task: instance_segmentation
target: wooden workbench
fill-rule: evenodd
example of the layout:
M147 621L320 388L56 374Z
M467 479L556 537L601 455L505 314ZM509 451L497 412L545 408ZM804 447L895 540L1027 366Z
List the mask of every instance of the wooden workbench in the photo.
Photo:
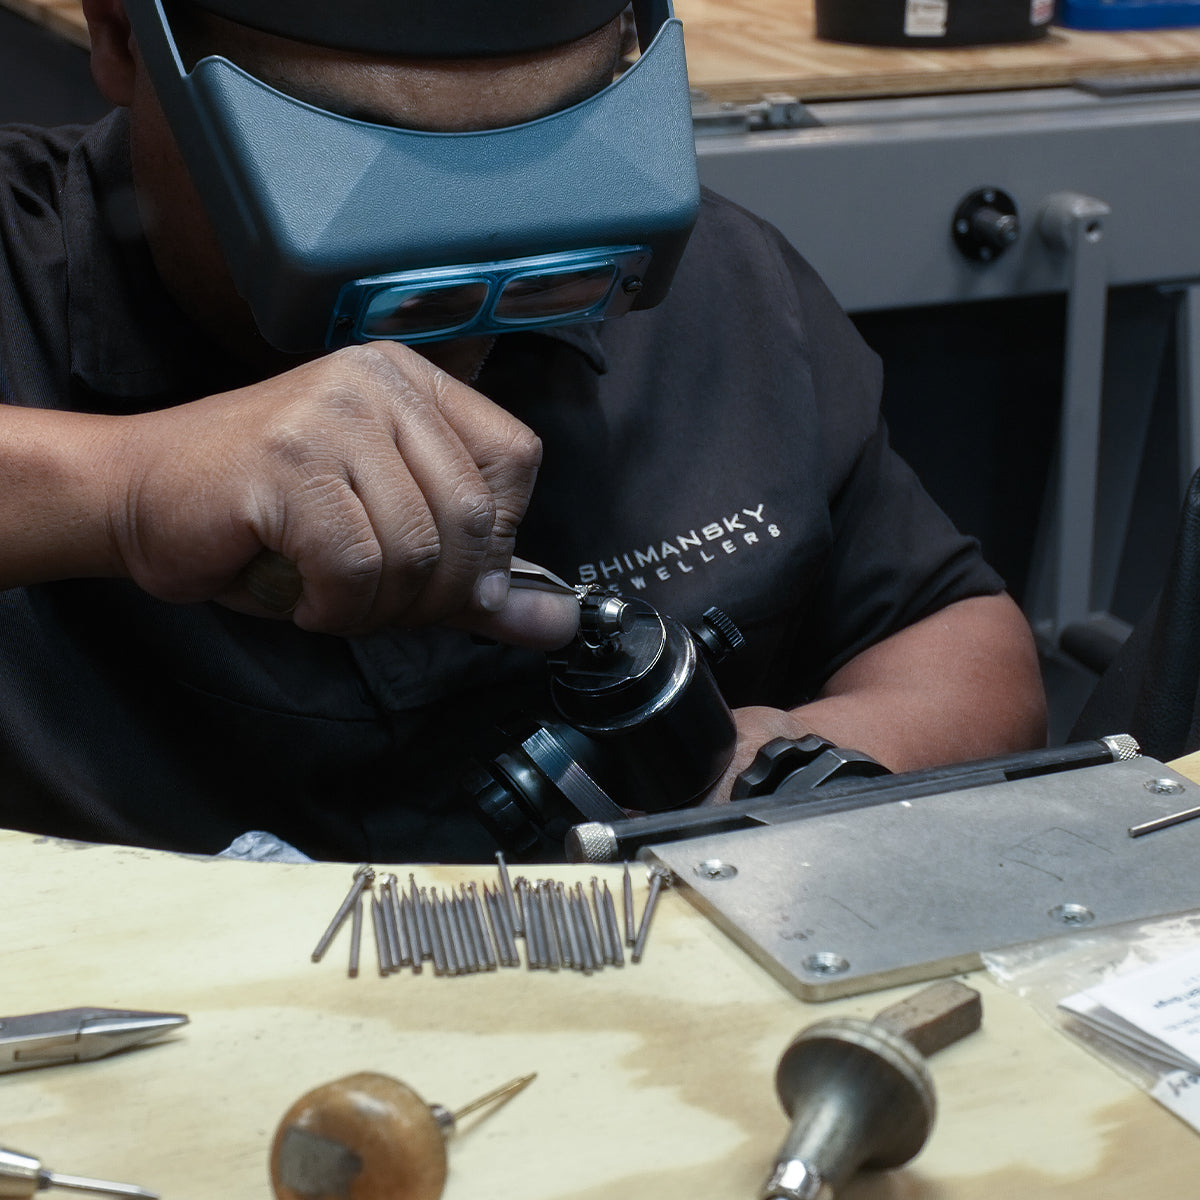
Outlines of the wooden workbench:
M755 1196L786 1128L771 1088L775 1060L796 1030L828 1014L871 1015L891 997L871 996L819 1006L799 1002L674 894L663 899L645 963L591 977L510 971L466 978L344 976L344 938L322 965L311 964L308 953L350 880L344 865L272 866L176 857L123 848L83 846L0 832L2 1014L87 1004L187 1011L193 1022L168 1043L95 1063L0 1076L0 1143L38 1154L58 1170L142 1183L175 1200L268 1200L266 1153L278 1118L301 1091L361 1068L398 1074L429 1099L454 1106L526 1071L538 1071L537 1083L488 1120L469 1125L452 1144L448 1200L719 1200ZM1160 1200L1192 1200L1200 1167L1200 1137L1048 1025L1021 1001L976 975L985 999L985 1029L932 1061L942 1111L931 1143L911 1168L854 1184L847 1200L1124 1200L1130 1193ZM751 98L762 91L787 90L808 98L1067 83L1081 75L1200 68L1200 33L1091 35L1057 32L1043 44L970 51L886 51L815 43L805 0L676 0L686 24L693 84L720 98ZM86 40L76 0L3 0L77 41ZM436 883L486 876L480 871L420 868L421 879Z
M398 1075L429 1100L456 1106L523 1072L537 1071L536 1083L489 1118L467 1126L451 1143L447 1200L730 1200L755 1197L786 1128L771 1082L776 1061L795 1031L834 1013L871 1016L892 994L808 1006L794 998L674 893L664 895L643 963L594 975L514 970L457 978L346 975L346 933L319 965L309 953L350 882L347 865L267 866L0 834L2 1014L86 1005L185 1011L192 1022L171 1040L102 1061L0 1075L0 1144L38 1155L57 1170L141 1184L172 1200L270 1200L266 1163L274 1126L293 1100L314 1085L364 1068ZM1042 1020L1031 1008L978 973L970 979L984 994L984 1029L931 1060L941 1111L931 1143L910 1168L858 1180L846 1200L1124 1200L1128 1195L1193 1200L1200 1169L1200 1137ZM422 883L494 878L494 868L417 868Z
M1080 78L1116 74L1200 71L1200 29L1110 34L1054 29L1045 40L1021 45L968 49L893 49L839 45L814 39L813 0L675 0L675 12L684 20L692 85L717 99L753 100L764 92L783 91L809 99L1068 85ZM79 0L0 0L6 7L43 24L78 45L87 46L87 33Z

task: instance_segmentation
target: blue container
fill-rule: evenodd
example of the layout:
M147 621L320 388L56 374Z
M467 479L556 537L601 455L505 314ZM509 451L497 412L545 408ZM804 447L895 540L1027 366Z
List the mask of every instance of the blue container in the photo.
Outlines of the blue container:
M1066 27L1088 30L1121 31L1196 26L1200 26L1200 0L1059 0L1057 22Z

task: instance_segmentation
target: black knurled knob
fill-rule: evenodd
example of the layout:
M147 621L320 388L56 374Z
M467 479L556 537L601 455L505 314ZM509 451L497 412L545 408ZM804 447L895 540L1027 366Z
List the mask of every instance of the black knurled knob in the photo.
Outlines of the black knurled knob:
M797 739L777 738L768 742L759 749L750 765L740 773L734 783L731 798L737 800L768 795L775 791L788 777L810 763L833 744L815 734L806 734Z
M692 631L697 640L703 647L712 663L718 663L731 653L741 649L745 644L745 639L731 618L720 609L714 606L705 611L696 626Z

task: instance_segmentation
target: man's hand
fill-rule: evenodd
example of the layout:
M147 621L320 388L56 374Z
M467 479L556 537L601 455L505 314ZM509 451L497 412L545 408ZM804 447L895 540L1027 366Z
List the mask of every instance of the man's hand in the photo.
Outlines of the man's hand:
M510 607L507 575L516 531L528 505L541 455L536 435L502 409L403 346L379 342L323 357L261 384L178 407L125 418L107 456L110 537L120 568L151 594L170 601L216 600L243 611L272 616L247 588L242 572L265 548L296 565L303 588L290 617L304 629L341 633L450 621L482 632L537 644L560 644L572 636L570 597L561 605L515 593Z

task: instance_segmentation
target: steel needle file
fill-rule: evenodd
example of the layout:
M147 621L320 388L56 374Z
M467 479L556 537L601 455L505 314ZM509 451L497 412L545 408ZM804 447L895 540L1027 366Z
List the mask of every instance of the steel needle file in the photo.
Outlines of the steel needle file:
M666 868L656 866L650 869L649 892L643 912L642 919L631 955L631 960L635 965L642 960L650 926L662 888L670 882L670 873Z
M0 1149L0 1195L8 1200L24 1200L42 1190L55 1189L145 1200L158 1200L158 1194L133 1185L62 1174L46 1169L38 1159L10 1149Z
M338 931L355 906L363 892L373 884L375 874L372 868L364 864L355 871L353 882L349 891L312 953L312 962L319 962Z

